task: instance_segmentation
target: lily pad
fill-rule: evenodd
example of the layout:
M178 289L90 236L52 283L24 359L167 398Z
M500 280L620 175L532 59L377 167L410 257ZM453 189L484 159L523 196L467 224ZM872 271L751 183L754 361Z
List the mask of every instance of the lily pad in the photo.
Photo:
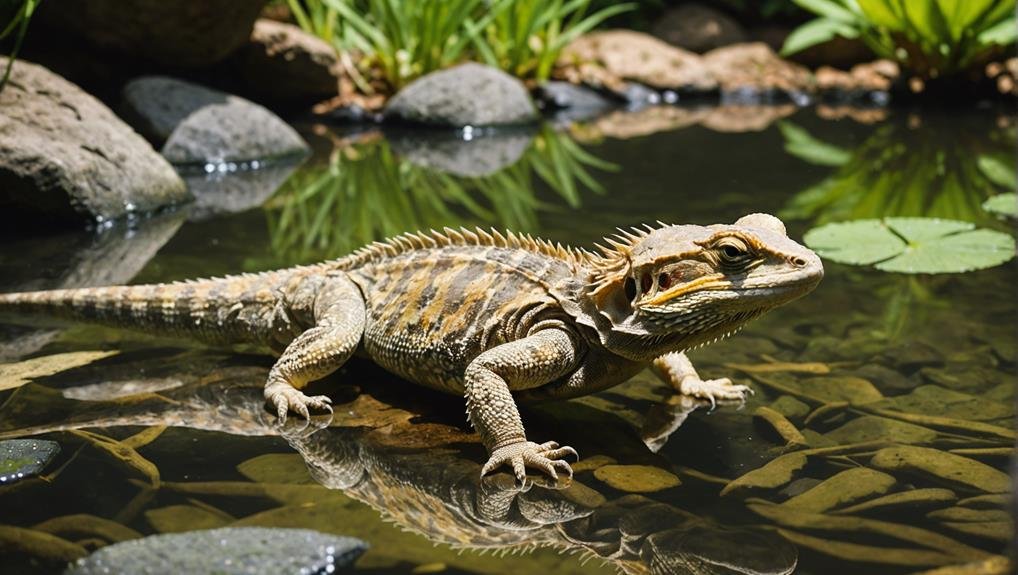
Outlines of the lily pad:
M1006 193L991 197L982 204L983 209L989 212L1011 217L1018 217L1018 194L1014 193Z
M926 476L950 485L990 493L1006 493L1010 488L1010 479L1007 474L975 460L931 448L912 446L897 446L879 450L870 461L873 466L890 472L901 471Z
M871 219L829 224L811 230L804 235L804 242L825 258L842 263L861 265L875 264L876 268L885 271L905 273L957 273L992 267L1010 260L1015 254L1015 239L1008 234L986 229L976 229L972 223L934 218L885 218L880 220Z
M669 472L654 466L634 465L605 465L595 470L594 475L597 479L610 486L621 491L636 493L650 493L678 486L681 482L678 477Z
M52 441L32 439L17 439L0 441L0 485L10 484L39 474L60 451L59 444Z

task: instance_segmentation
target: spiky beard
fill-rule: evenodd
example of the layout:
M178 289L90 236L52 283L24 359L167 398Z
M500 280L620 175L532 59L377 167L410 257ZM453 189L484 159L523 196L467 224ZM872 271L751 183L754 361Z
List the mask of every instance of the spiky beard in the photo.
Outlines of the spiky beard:
M643 310L638 314L639 319L653 326L653 330L640 338L649 347L673 345L680 349L669 349L662 351L683 351L697 349L732 336L739 331L748 323L765 312L767 308L761 308L729 312L720 312L715 309L706 308L690 312L685 310L670 312L667 307Z

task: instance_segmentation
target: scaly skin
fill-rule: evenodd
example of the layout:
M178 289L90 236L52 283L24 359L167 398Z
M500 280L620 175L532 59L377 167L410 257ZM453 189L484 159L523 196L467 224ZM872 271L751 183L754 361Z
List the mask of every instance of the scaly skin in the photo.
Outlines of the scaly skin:
M491 455L481 474L506 464L522 482L528 466L554 477L572 470L562 458L576 452L553 442L528 442L515 401L570 398L612 387L653 364L659 374L681 392L707 399L741 399L749 390L723 379L703 382L681 352L725 336L766 311L810 292L823 276L822 263L813 252L789 239L777 217L753 213L732 225L644 227L608 237L600 255L518 235L465 230L410 234L368 246L340 260L270 272L168 284L45 291L0 296L0 312L35 313L194 338L215 344L256 343L281 354L265 384L265 397L282 422L290 410L309 418L309 409L331 409L328 396L307 397L300 388L337 370L355 351L414 383L465 396L468 416Z

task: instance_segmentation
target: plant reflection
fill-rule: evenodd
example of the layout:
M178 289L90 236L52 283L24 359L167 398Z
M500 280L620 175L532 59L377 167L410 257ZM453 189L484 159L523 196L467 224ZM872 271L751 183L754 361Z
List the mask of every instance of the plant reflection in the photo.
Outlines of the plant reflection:
M272 247L277 257L296 263L338 256L364 244L411 230L478 225L502 227L528 232L537 230L539 211L558 207L541 202L534 191L539 184L548 187L566 207L579 208L582 188L601 194L603 190L592 171L616 170L616 166L587 153L566 134L545 127L533 139L521 154L512 152L519 141L519 135L484 137L457 148L447 148L451 155L436 161L435 153L442 153L444 141L435 142L425 157L421 145L407 145L405 140L380 139L335 149L326 165L310 166L291 178L266 206ZM471 169L457 154L471 153L470 162L483 162L475 158L488 156L489 163L482 176L462 176ZM500 161L512 163L505 167L497 165Z
M848 150L817 140L802 128L786 121L781 126L787 152L810 163L838 168L831 176L795 195L779 215L786 219L811 219L815 225L855 219L897 216L933 217L968 221L984 225L996 220L981 207L990 196L1011 191L1004 183L1014 180L1014 129L997 127L984 130L964 130L955 125L952 118L929 116L920 121L916 118L892 120L881 127L855 150Z

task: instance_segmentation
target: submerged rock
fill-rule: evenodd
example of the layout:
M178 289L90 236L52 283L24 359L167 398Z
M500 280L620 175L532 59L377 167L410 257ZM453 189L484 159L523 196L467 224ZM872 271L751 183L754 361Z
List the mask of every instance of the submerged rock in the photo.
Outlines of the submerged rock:
M131 80L123 90L123 114L140 132L156 145L162 145L162 155L174 164L200 164L262 160L307 153L308 146L293 128L267 109L242 98L173 78L158 76L148 76Z
M719 47L746 41L746 33L740 24L724 13L709 6L698 3L689 3L667 10L652 27L652 34L674 46L700 53Z
M331 573L337 568L352 564L366 549L366 543L355 538L335 536L303 529L243 527L245 528L226 528L153 536L119 543L100 549L88 557L80 560L66 571L64 575L89 575L107 573L182 573L235 575L247 575L291 573Z
M229 60L230 73L237 75L245 86L245 93L255 98L285 103L311 103L338 95L340 78L339 61L335 48L325 41L304 31L295 25L260 18L255 24L249 43Z
M0 485L9 484L37 475L53 460L60 451L59 444L52 441L32 439L15 439L0 441Z
M40 66L19 60L14 66L10 82L0 94L0 203L7 218L24 224L37 223L49 224L107 220L187 201L190 197L182 181L167 162L146 142L97 100L74 85ZM0 57L0 69L7 67L7 59Z
M495 68L475 63L466 63L452 68L431 73L416 80L399 91L388 103L384 112L384 120L391 122L401 122L439 127L490 126L525 125L534 123L538 119L535 107L524 85L517 79Z
M142 58L175 67L203 67L222 60L248 40L254 23L266 0L181 0L170 2L155 0L89 0L88 2L42 3L37 16L46 23L83 39L91 45L123 55Z

